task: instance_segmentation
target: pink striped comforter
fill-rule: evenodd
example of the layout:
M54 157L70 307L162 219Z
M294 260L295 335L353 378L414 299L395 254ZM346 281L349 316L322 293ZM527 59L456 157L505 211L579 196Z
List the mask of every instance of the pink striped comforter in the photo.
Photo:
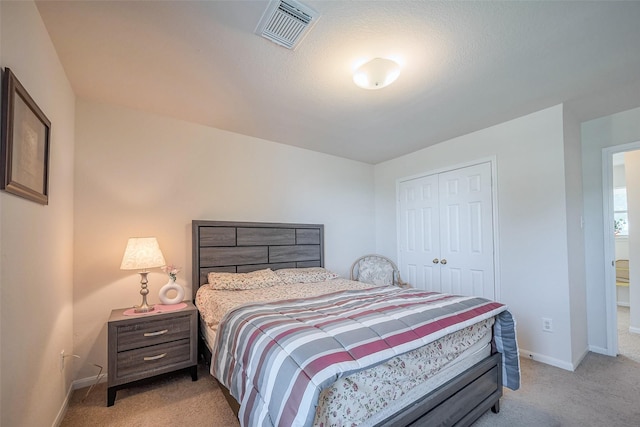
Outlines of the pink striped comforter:
M505 305L477 297L465 297L392 287L379 287L374 289L345 291L304 299L245 305L228 312L220 323L212 373L225 385L240 404L239 420L242 426L310 426L313 422L318 396L322 389L338 379L354 372L372 367L395 356L415 349L448 334L505 311Z

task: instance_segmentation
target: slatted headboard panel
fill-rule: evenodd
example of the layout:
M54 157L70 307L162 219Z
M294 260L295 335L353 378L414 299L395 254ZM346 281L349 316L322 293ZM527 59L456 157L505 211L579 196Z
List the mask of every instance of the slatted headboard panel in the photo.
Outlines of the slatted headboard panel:
M278 269L283 268L324 267L324 226L315 224L262 223L192 220L193 298L199 286L207 283L207 274L212 271L242 273L267 268Z

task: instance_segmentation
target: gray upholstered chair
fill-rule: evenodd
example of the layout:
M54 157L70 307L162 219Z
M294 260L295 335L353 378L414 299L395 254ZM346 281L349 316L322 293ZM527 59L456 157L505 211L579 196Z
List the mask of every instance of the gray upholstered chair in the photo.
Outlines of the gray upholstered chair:
M402 281L399 270L394 262L390 259L381 255L371 254L360 257L352 264L350 278L353 280L368 283L379 286L389 286L393 285L407 288L408 284Z
M616 280L617 284L624 286L628 286L629 280L629 260L624 259L620 259L615 261L616 275Z

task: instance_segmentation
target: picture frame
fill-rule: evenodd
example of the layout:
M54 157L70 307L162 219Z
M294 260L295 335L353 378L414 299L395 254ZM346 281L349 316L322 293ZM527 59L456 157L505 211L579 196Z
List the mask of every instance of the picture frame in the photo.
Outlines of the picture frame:
M2 107L0 146L0 189L7 192L44 205L48 205L49 185L49 162L51 123L10 69L5 67L2 79Z

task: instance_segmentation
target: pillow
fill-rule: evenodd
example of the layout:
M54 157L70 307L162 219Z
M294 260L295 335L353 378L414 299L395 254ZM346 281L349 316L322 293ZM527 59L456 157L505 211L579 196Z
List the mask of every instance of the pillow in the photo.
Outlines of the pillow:
M358 281L380 286L390 286L394 284L394 270L393 266L387 263L380 263L379 261L368 259L363 259L358 266Z
M321 267L311 267L307 268L292 268L276 270L275 273L284 284L299 283L305 283L320 282L337 278L339 277L339 275Z
M282 283L278 276L270 269L264 269L246 273L236 273L210 272L208 275L208 282L211 289L218 290L247 290L263 288L274 286Z

